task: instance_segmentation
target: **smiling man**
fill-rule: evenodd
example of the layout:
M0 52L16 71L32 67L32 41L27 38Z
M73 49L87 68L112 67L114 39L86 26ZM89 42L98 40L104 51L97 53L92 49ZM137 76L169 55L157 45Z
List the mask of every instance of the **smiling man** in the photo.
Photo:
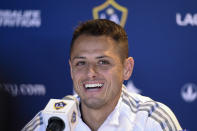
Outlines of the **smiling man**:
M123 61L119 52L124 52L116 46L119 43L115 41L109 36L92 36L87 34L83 34L78 37L74 42L73 48L70 57L71 76L73 80L75 90L81 99L81 108L83 119L93 130L97 130L105 120L109 114L113 111L119 100L122 90L122 86L123 80L127 80L130 77L134 63L132 58L126 58ZM101 113L103 115L97 115Z
M100 19L87 21L81 24L75 30L71 43L69 64L70 64L71 75L73 82L74 88L77 94L76 98L78 102L79 121L74 130L77 131L145 131L179 131L181 128L173 112L166 106L149 98L133 93L129 93L123 84L124 80L128 80L131 76L134 64L133 58L128 56L128 39L126 33L122 27L108 20ZM33 129L37 131L46 129L42 122ZM28 130L34 121L33 119L23 130ZM41 114L38 118L42 118Z

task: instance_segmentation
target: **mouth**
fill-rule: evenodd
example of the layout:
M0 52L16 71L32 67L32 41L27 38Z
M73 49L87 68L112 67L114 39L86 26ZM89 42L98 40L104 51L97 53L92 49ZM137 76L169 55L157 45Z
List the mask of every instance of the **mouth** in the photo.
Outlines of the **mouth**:
M85 89L93 89L100 88L105 84L96 83L98 84L87 84L83 85L85 86Z
M104 83L98 82L87 82L83 84L83 85L86 90L90 90L101 89L104 85Z

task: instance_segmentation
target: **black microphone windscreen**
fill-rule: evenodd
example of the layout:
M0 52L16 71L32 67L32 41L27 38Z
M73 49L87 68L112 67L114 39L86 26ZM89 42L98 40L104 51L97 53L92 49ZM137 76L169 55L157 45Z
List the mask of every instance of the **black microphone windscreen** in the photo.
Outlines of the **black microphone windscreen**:
M63 131L65 127L65 124L63 120L57 117L51 117L48 121L48 125L46 131Z

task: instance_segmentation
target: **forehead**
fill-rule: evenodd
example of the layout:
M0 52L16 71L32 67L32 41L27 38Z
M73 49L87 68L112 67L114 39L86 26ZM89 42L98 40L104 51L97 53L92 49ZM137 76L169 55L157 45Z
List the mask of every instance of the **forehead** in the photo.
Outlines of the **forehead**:
M75 40L71 54L71 58L76 56L79 55L93 54L92 55L99 53L97 54L101 55L103 52L103 55L112 55L118 54L117 49L117 45L116 41L114 41L111 37L105 36L97 36L85 35L81 35Z

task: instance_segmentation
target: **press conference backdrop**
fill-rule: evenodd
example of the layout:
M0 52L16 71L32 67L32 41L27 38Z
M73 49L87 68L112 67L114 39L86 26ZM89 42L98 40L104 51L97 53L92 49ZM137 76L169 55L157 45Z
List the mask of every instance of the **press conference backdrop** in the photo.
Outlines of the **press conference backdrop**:
M134 71L130 80L125 83L130 90L152 98L169 106L174 112L183 128L192 131L197 131L196 123L197 119L197 0L150 0L146 1L134 0L60 0L56 1L52 0L19 0L0 0L0 89L1 93L0 108L1 121L0 125L9 130L19 130L39 111L45 107L50 98L60 98L73 93L73 87L68 63L69 53L69 47L73 31L78 23L91 19L102 18L109 19L123 26L128 34L130 51L130 55L134 57L135 63Z

